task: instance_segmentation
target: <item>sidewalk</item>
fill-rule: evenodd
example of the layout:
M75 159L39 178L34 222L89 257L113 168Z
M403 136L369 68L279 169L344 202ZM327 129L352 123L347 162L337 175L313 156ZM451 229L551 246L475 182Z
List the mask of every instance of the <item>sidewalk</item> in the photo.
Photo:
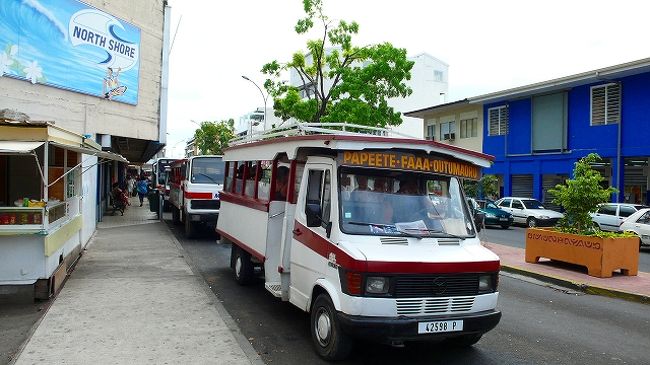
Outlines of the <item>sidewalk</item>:
M15 364L227 364L231 365L261 363L252 347L239 331L234 322L202 279L184 258L184 252L164 223L158 222L149 210L147 202L140 208L136 197L123 216L105 216L94 238L52 305L23 349Z
M502 270L536 278L540 280L574 288L587 293L615 297L650 304L650 273L638 272L638 276L625 276L616 273L610 278L598 278L587 275L586 268L576 265L566 264L548 260L537 263L525 263L525 249L483 241L484 246L496 253L500 257Z

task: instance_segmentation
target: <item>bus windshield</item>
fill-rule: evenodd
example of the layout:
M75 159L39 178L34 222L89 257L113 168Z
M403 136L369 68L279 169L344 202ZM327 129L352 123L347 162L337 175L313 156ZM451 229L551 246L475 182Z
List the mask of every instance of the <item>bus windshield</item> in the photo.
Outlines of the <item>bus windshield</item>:
M461 187L457 178L428 174L400 171L382 171L378 170L341 168L339 182L341 229L344 233L401 236L430 237L470 237L475 235L471 217L466 208L461 192Z
M221 157L206 157L202 158L197 158L193 159L192 163L190 181L193 183L223 184L224 176L224 169L225 163L223 162Z

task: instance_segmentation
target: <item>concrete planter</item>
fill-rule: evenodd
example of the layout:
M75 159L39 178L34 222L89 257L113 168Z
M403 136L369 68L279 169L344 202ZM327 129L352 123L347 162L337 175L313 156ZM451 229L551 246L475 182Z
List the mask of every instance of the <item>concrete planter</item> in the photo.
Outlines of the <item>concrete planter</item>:
M612 277L612 272L620 268L623 275L635 277L638 273L639 247L639 238L635 237L615 238L603 238L563 233L550 229L544 229L528 228L526 234L526 248L525 252L526 262L535 263L542 257L564 262L580 265L588 267L588 275L603 278Z

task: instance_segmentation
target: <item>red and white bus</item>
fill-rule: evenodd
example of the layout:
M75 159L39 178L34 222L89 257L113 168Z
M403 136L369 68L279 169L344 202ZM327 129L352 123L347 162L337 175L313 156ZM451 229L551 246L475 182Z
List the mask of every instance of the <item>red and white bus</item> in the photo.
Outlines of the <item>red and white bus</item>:
M424 140L332 131L303 124L291 129L233 143L225 152L226 172L217 231L224 242L232 242L231 262L237 282L250 284L256 272L263 272L266 290L311 314L311 338L318 354L328 360L342 359L349 354L354 338L364 338L399 346L411 341L443 340L458 346L471 346L498 324L501 314L497 309L499 258L480 243L462 188L462 180L480 178L480 168L490 166L491 156L457 147Z
M203 155L175 161L171 166L170 187L169 201L171 205L173 223L183 223L185 228L185 235L190 238L195 236L200 224L207 225L211 227L215 227L220 211L220 192L223 188L224 174L224 163L221 156Z

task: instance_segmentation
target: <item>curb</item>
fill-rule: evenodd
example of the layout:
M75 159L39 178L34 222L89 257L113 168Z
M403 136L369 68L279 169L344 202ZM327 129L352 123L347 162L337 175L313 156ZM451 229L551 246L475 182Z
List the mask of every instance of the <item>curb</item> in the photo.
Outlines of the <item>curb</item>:
M518 267L505 265L501 264L501 270L507 272L521 275L533 278L548 283L565 287L591 295L597 295L620 299L645 304L650 304L650 296L635 293L625 292L613 289L594 286L587 284L581 284L565 279L522 269Z

